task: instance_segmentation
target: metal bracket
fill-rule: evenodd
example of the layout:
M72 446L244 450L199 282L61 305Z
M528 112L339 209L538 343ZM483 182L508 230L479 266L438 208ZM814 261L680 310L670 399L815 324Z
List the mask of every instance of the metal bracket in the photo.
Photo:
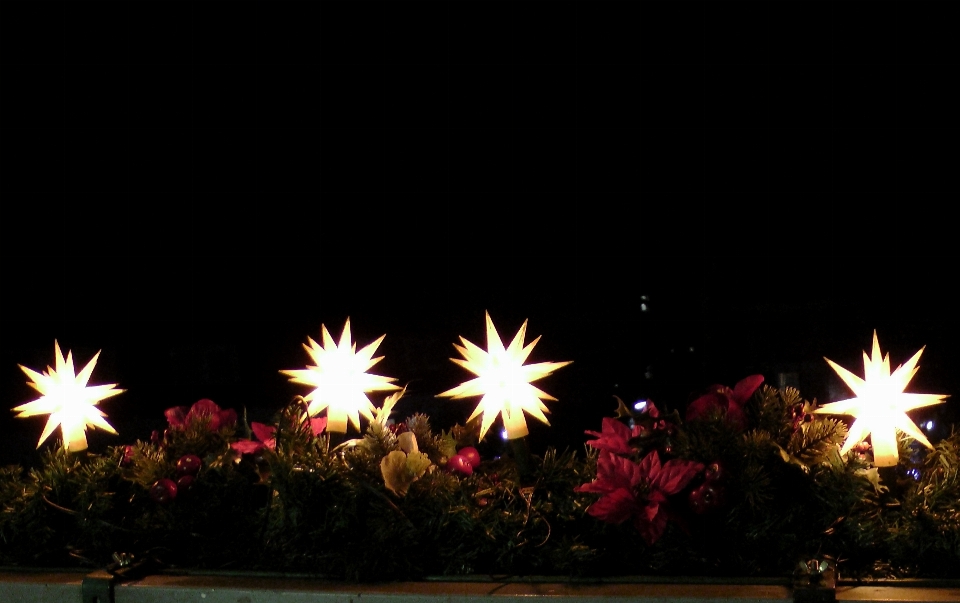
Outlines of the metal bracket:
M836 563L833 557L825 556L801 561L794 572L793 591L793 603L834 603L836 599L835 587L837 578Z
M81 603L114 603L114 576L103 570L98 570L84 577L81 583Z

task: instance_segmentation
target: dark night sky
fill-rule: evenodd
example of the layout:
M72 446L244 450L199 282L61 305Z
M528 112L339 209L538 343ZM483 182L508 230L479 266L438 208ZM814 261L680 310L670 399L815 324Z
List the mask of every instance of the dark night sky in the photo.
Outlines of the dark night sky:
M301 344L325 324L337 338L348 315L360 347L386 332L377 371L409 385L405 412L429 411L443 428L466 418L474 403L433 400L468 376L448 360L459 335L483 345L483 311L488 310L506 340L529 318L528 336L543 335L531 361L575 361L540 383L554 396L551 431L534 427L535 443L578 446L614 407L613 394L681 408L704 387L761 372L774 385L782 373L808 397L828 398L846 393L821 358L827 356L859 374L874 328L895 366L927 344L913 391L959 395L953 206L957 198L957 91L945 84L958 72L957 3L936 1L484 1L67 2L4 0L0 3L0 194L0 397L9 408L33 398L17 363L39 370L53 361L53 339L83 362L102 349L93 383L117 382L129 391L102 404L121 436L91 435L92 447L141 439L164 424L162 409L208 397L263 421L300 390L277 372L307 364ZM16 420L0 414L0 462L31 462L44 419ZM955 418L952 400L937 415Z

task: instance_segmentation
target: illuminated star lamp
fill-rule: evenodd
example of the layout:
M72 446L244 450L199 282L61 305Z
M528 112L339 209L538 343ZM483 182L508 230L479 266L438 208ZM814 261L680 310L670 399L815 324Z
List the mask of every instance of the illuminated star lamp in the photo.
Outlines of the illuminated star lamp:
M825 359L857 397L827 404L815 410L814 413L851 415L855 417L841 451L842 456L871 434L875 467L896 466L899 458L896 429L907 434L928 448L934 448L923 433L905 413L910 410L941 403L948 395L934 394L916 394L904 393L905 388L918 370L917 362L924 348L916 352L911 359L891 373L889 355L882 356L875 331L871 357L864 352L864 380L826 358Z
M62 433L64 449L75 452L85 450L88 446L85 433L87 426L97 427L114 434L118 432L104 419L105 413L94 406L100 401L124 392L124 389L114 389L117 384L86 386L101 352L96 353L79 374L75 374L71 350L64 359L59 344L55 340L55 368L48 367L42 374L20 365L20 367L32 381L26 383L43 395L38 399L13 408L19 419L45 414L50 415L38 443L38 448L60 425Z
M535 387L530 383L548 375L571 362L545 362L527 365L523 364L541 337L538 337L527 346L523 345L527 324L525 320L509 346L505 348L488 312L486 315L487 352L460 336L463 346L453 344L464 358L450 360L478 376L438 395L455 399L476 396L483 396L468 421L472 420L482 413L480 437L482 439L498 415L502 415L504 425L508 439L516 439L528 434L524 411L549 426L545 413L549 411L541 400L557 401L555 398Z
M375 407L366 395L367 392L396 390L401 388L391 382L397 379L366 373L384 357L372 357L385 335L356 352L356 344L351 343L350 322L348 318L343 329L339 344L335 343L325 326L321 325L323 346L308 336L309 345L303 346L315 363L303 369L279 371L290 377L290 382L308 385L315 388L303 398L309 403L308 414L314 416L327 409L327 432L346 433L348 419L356 430L360 430L359 416L363 415L368 420L373 420Z

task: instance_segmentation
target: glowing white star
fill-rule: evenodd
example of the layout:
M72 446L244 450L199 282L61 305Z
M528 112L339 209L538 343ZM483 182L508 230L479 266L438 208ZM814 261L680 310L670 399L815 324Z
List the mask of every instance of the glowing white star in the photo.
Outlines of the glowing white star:
M385 335L356 352L356 344L351 343L350 322L347 318L338 346L334 341L327 329L322 325L322 346L309 337L303 347L317 365L295 370L281 370L280 372L291 377L290 382L309 385L316 388L303 399L309 402L308 413L314 417L326 408L328 420L327 431L337 433L346 433L348 418L355 429L360 430L359 415L372 420L375 407L366 395L366 392L396 390L400 387L391 383L397 379L365 373L384 357L371 358Z
M870 434L874 455L874 465L879 466L895 466L899 458L897 443L896 428L929 448L933 447L923 433L905 413L913 409L941 403L949 396L937 394L911 394L902 393L918 369L917 362L924 348L916 352L913 357L891 374L888 354L882 358L876 332L875 331L871 358L864 351L864 380L826 358L824 358L858 397L827 404L815 410L815 413L851 415L856 419L850 427L840 454L845 454Z
M481 440L498 416L502 414L508 440L526 436L528 432L524 411L549 426L545 413L549 411L541 400L557 401L553 397L530 384L548 375L571 362L546 362L528 365L523 364L541 337L538 337L524 348L523 342L527 325L525 321L509 346L505 348L488 313L486 313L487 352L460 336L463 346L453 344L464 358L450 360L478 376L438 395L456 399L479 395L483 396L468 422L483 413L480 436Z
M88 387L87 383L97 362L100 352L98 351L79 374L75 374L72 350L64 358L57 342L55 340L55 368L48 367L42 374L21 365L20 367L32 381L26 383L42 394L41 398L13 408L19 419L38 415L50 414L47 423L38 443L38 448L60 425L62 433L64 448L75 452L87 449L86 426L97 427L117 435L113 427L104 419L105 413L94 406L100 401L126 391L121 389L114 389L117 384L101 385Z

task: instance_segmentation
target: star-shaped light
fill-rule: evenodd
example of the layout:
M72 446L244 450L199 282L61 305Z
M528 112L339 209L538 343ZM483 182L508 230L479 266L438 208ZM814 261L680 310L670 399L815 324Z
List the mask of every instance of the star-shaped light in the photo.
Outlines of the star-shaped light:
M38 443L38 448L60 425L63 438L64 448L75 452L87 449L86 426L97 427L117 435L114 428L104 419L105 413L95 406L100 401L126 391L121 389L114 389L117 384L86 386L99 357L99 350L82 370L76 375L71 350L64 359L59 344L55 340L55 368L48 367L42 374L20 365L31 381L26 383L42 394L41 398L18 406L13 409L19 419L38 415L50 414L47 423Z
M881 356L877 335L874 331L872 354L869 358L864 351L864 380L826 358L824 358L858 397L827 404L815 410L815 413L851 415L855 417L841 451L843 455L870 434L874 455L874 465L879 466L893 466L897 464L899 457L897 443L896 428L929 448L933 447L923 433L905 413L910 410L941 403L949 396L938 394L916 394L904 393L905 388L918 370L917 362L924 348L916 352L913 357L891 374L889 355Z
M360 430L359 415L372 420L375 407L367 396L367 392L396 390L401 388L391 383L397 379L366 373L384 357L372 357L385 335L357 352L355 343L351 343L350 322L348 318L343 329L339 344L335 343L325 326L321 325L323 345L318 344L309 336L304 348L316 364L303 369L279 371L291 377L290 382L309 385L316 388L303 399L309 403L308 414L314 417L326 408L328 421L327 430L334 433L346 433L348 418L355 429Z
M463 346L453 344L464 358L450 360L478 376L438 395L456 399L479 395L483 396L468 421L472 420L482 413L480 438L482 439L498 415L502 415L508 439L523 438L528 432L524 411L549 426L545 413L549 411L541 400L557 401L555 398L535 387L530 383L548 375L571 362L545 362L527 365L523 364L541 337L538 337L528 345L523 345L527 324L525 320L509 346L505 348L488 312L486 315L487 352L460 336Z

